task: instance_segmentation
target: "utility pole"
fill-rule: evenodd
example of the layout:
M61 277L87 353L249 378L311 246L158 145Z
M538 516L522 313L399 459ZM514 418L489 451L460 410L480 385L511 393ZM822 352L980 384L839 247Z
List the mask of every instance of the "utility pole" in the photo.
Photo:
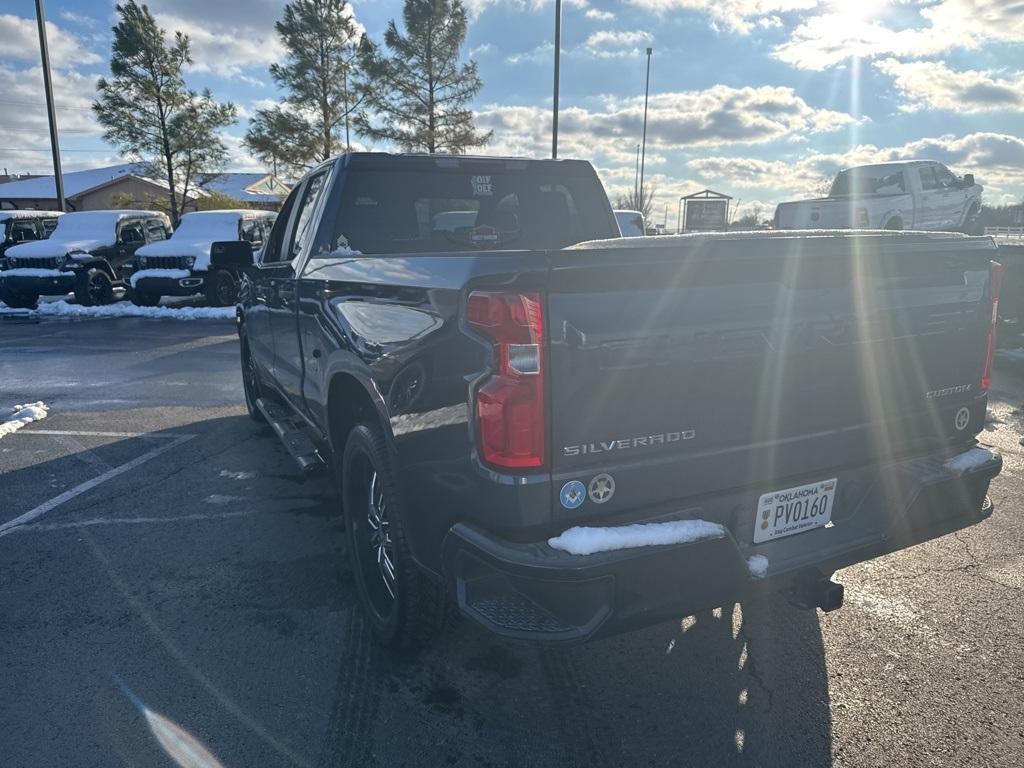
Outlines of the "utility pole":
M560 70L560 48L561 26L561 0L556 0L555 7L554 61L553 94L552 150L552 159L557 159L558 137L559 88Z
M57 208L60 212L66 209L64 194L64 189L61 166L57 128L48 51L43 0L35 0L45 93L55 180Z
M639 182L639 201L641 210L642 210L644 201L644 171L646 144L647 121L651 56L654 48L648 47L646 50L647 60L643 125L641 160Z

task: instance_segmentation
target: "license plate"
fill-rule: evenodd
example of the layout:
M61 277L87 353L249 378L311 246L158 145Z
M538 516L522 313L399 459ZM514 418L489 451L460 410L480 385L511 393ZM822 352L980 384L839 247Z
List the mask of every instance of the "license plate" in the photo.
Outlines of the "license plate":
M759 543L792 535L826 525L830 519L837 486L837 478L826 480L762 494L758 501L753 541Z

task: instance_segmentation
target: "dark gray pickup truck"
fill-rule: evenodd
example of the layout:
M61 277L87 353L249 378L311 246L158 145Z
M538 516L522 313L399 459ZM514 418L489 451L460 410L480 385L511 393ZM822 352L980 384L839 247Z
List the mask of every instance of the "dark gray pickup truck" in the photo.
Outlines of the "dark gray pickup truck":
M513 637L566 642L605 635L783 589L806 607L838 608L843 598L834 570L972 525L993 513L987 490L1003 460L976 440L985 420L1001 269L990 239L923 233L750 233L621 239L601 185L587 162L351 154L318 166L293 189L256 263L246 265L237 317L246 397L252 418L268 421L303 468L325 467L337 478L355 581L378 641L394 647L427 642L451 603L492 632ZM213 250L214 265L251 260L247 244L218 243Z

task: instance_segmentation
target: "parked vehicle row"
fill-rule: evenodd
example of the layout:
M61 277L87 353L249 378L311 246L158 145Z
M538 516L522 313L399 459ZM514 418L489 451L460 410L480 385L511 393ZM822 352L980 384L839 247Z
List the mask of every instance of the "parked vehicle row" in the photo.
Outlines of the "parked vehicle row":
M358 593L376 639L389 647L427 643L451 603L482 626L503 636L550 641L581 641L785 589L798 604L830 610L842 604L842 587L829 579L835 570L973 525L991 515L988 486L1003 464L999 454L976 443L985 421L1001 270L992 240L959 235L829 232L703 234L678 238L623 238L600 182L586 162L355 153L319 165L294 187L256 260L243 242L213 244L213 268L244 265L237 327L246 404L253 420L269 422L301 467L334 474Z
M981 234L979 230L983 190L970 173L958 178L943 164L932 161L907 161L851 167L838 173L826 198L782 203L775 209L775 229L874 229L930 231L958 231L970 234Z
M10 307L35 308L40 296L61 296L73 291L76 301L83 306L110 304L115 298L115 289L122 288L137 305L155 306L163 296L184 296L204 294L212 306L228 306L236 301L239 274L235 269L209 270L209 247L214 240L240 239L249 243L251 249L259 249L276 216L274 212L247 210L208 211L185 214L173 236L167 216L157 211L134 210L73 212L63 215L40 212L3 212L0 216L6 236L0 272L0 299Z

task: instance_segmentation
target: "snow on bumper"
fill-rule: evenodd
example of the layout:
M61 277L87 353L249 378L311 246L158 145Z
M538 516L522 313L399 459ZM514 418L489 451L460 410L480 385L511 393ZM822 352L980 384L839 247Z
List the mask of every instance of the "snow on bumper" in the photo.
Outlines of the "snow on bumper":
M74 272L54 269L28 268L11 268L0 272L0 279L10 277L32 277L36 278L63 277L75 277Z
M152 278L173 279L184 279L192 276L191 271L180 269L154 269L141 270L134 272L130 278L130 284L132 288L135 288L140 280Z

